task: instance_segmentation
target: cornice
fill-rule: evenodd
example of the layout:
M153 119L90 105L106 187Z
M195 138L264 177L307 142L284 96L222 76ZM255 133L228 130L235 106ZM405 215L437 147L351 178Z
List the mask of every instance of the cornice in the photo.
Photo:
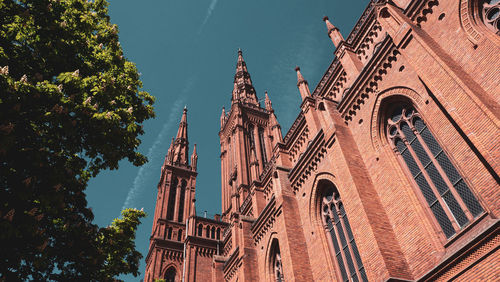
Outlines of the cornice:
M378 93L378 84L388 72L388 69L392 68L392 62L396 60L396 57L399 53L389 36L386 36L382 42L381 46L375 54L365 66L344 97L339 104L338 109L347 124L348 123L364 103L367 98Z

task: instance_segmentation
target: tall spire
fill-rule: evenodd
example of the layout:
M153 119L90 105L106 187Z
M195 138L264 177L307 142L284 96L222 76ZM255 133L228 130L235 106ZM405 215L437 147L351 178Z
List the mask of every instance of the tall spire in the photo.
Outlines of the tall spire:
M187 131L187 109L185 106L184 108L182 116L174 143L173 154L173 163L188 166L188 155L189 147Z
M236 68L236 72L234 78L234 86L232 94L232 103L240 102L243 103L248 103L258 105L258 101L255 90L252 84L251 78L246 66L246 64L243 58L241 48L238 51L238 56Z
M297 81L297 86L299 89L300 95L301 93L302 100L303 100L307 99L305 98L311 96L307 80L305 80L300 71L300 67L296 66L295 70L297 73L297 77L298 83Z
M338 28L336 27L330 22L328 17L326 15L323 19L323 21L325 21L327 29L327 33L328 35L332 41L335 47L338 47L343 40L344 42L344 39Z

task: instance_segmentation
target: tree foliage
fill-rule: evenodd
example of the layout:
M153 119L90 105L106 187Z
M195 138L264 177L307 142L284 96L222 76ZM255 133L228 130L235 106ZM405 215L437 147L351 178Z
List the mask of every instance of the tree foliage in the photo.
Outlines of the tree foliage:
M110 22L106 0L0 0L0 251L0 277L8 281L25 280L109 280L121 273L137 274L138 261L141 256L135 249L133 238L143 212L132 210L124 211L123 220L116 220L110 227L100 228L92 223L93 214L87 203L84 191L90 178L95 176L103 169L117 169L119 160L127 159L135 165L142 165L147 159L136 151L143 131L141 124L154 116L152 95L139 90L142 86L136 66L124 57L118 38L118 27Z

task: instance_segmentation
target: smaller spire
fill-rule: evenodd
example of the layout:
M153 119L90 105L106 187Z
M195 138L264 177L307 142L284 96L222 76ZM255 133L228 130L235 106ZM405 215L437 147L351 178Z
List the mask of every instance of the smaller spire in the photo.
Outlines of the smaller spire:
M272 104L272 103L268 96L268 92L266 90L265 92L265 106L266 110L271 111L273 111Z
M173 157L174 143L174 138L172 138L172 140L167 152L167 154L165 158L165 162L169 164L172 164Z
M297 81L297 86L299 89L300 95L301 93L302 100L304 100L308 97L311 96L307 81L308 80L305 80L300 71L300 67L296 66L295 70L297 73L297 77L298 83Z
M344 39L338 28L333 25L329 20L327 16L326 15L323 19L323 21L325 21L327 29L327 33L330 38L332 41L335 47L338 47L343 40L344 42Z
M195 143L194 145L193 152L191 156L191 167L193 170L197 170L197 163L198 157L196 148L197 148Z
M221 129L224 126L226 118L225 108L223 105L220 119Z
M304 83L307 84L308 84L307 80L305 80L300 71L300 67L297 66L295 69L295 70L297 73L297 86L299 86Z

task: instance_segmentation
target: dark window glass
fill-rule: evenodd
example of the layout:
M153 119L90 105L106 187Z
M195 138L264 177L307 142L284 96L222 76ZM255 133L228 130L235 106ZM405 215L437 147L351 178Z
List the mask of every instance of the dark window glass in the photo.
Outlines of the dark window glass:
M447 238L451 237L461 228L465 226L475 217L483 213L483 209L476 198L437 141L417 111L410 106L396 106L388 118L387 130L389 139L401 155L402 159L408 168L437 221ZM454 228L454 222L459 229ZM454 195L459 194L459 199ZM469 210L470 214L466 215Z
M331 183L327 182L321 182L321 185L325 185L322 200L322 216L325 221L327 230L330 235L333 245L339 273L343 281L368 281L364 269L359 252L356 245L349 221L339 194Z

